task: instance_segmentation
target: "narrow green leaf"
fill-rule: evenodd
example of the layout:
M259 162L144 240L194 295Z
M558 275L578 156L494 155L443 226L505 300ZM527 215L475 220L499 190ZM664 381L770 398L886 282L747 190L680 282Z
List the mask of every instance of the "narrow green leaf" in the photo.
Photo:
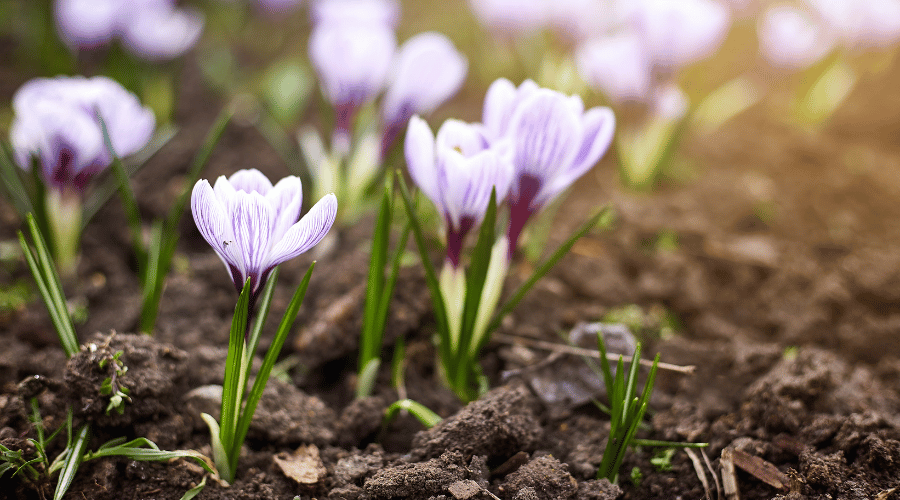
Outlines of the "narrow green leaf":
M54 494L54 500L61 500L70 486L82 461L89 440L90 428L88 424L84 424L81 428L76 436L68 448L68 455L64 462L57 484Z
M23 183L19 173L20 169L16 165L10 154L8 146L5 142L0 142L0 179L5 189L6 194L13 204L20 216L24 217L28 213L33 213L34 209L33 204L28 195L28 191Z
M280 267L276 266L274 270L270 272L267 282L259 298L254 317L253 325L249 336L247 345L250 356L246 359L250 360L256 352L261 337L261 333L265 324L270 310L275 288L279 275ZM245 367L245 371L249 368Z
M404 385L404 379L405 347L405 340L400 336L395 343L391 367L391 380L392 386L399 391Z
M426 282L430 292L438 331L442 340L439 344L439 353L445 367L452 365L452 354L449 350L449 340L450 334L445 305L436 272L429 256L426 241L414 207L413 202L404 178L398 173L398 178L401 196L417 247L419 251L425 272Z
M379 367L381 363L381 359L377 357L369 360L369 361L359 372L357 378L356 391L355 398L360 399L371 395L374 389Z
M215 473L214 469L209 465L202 454L194 450L180 450L168 451L162 450L153 442L145 438L138 438L131 441L125 442L125 438L118 438L104 444L94 452L89 452L84 455L84 461L107 457L119 456L138 461L163 461L178 458L192 458L208 472Z
M470 391L470 379L473 374L472 366L475 362L470 348L476 319L489 267L491 254L495 241L495 229L497 213L496 190L492 189L491 195L475 247L472 252L470 264L467 275L466 291L458 350L454 354L456 367L455 371L456 379L452 381L457 392Z
M230 467L230 460L221 438L220 426L212 416L206 413L201 413L201 417L207 425L210 431L210 442L213 455L213 460L218 470L218 476L228 482L234 481L234 472Z
M132 241L133 249L138 261L139 274L143 283L146 270L147 253L143 243L142 234L142 226L137 203L130 181L129 175L120 158L115 151L110 138L108 129L102 115L98 112L96 116L100 123L105 145L112 159L111 167L118 183L118 189L132 234Z
M63 349L69 358L79 351L77 336L66 305L60 281L48 249L35 220L32 214L26 214L26 220L34 246L33 250L28 244L22 232L18 231L19 241L24 255L55 328Z
M529 279L523 283L508 301L502 306L494 319L487 328L488 333L498 328L504 317L511 312L538 280L548 273L571 249L577 241L591 231L594 226L603 221L605 227L611 223L610 208L606 206L584 224L547 259L544 264L536 268Z
M304 276L285 312L270 346L266 354L249 393L243 412L238 420L234 437L230 444L230 467L232 471L236 470L237 463L241 446L245 438L256 408L265 388L272 369L275 364L290 330L294 323L305 296L315 265L314 261Z
M207 479L205 475L199 484L189 490L182 496L180 500L190 500L197 496L205 488Z
M370 363L374 359L379 357L382 340L380 334L384 331L376 323L378 316L381 298L384 293L384 276L388 253L391 219L391 211L390 184L386 183L380 204L373 235L364 309L362 334L360 342L360 351L358 363L358 370L360 374Z
M394 420L401 410L407 410L419 420L425 427L430 429L436 425L442 420L440 416L420 403L409 399L404 399L395 402L389 406L385 413L383 423L384 427Z
M220 433L221 441L229 457L234 447L234 439L241 407L242 397L240 386L241 380L245 379L243 360L249 310L249 297L251 293L251 280L249 276L245 283L235 308L229 338L229 343L223 389L220 423Z
M633 438L630 443L632 446L649 447L678 448L705 448L709 446L709 443L702 443L667 441L657 440L641 439Z

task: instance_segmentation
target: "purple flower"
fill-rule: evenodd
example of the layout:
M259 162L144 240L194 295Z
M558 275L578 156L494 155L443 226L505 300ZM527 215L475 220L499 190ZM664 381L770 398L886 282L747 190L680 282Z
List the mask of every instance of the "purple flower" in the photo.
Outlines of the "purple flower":
M400 16L400 9L398 3L392 0L319 0L312 5L311 12L312 20L316 25L333 22L345 23L349 22L359 24L377 24L394 29Z
M507 79L499 79L489 88L484 105L484 123L490 140L508 139L512 142L514 175L509 195L510 217L509 233L510 255L514 250L521 231L530 217L592 167L607 150L611 142L615 126L614 116L610 108L596 107L586 111L580 98L576 96L567 96L552 90L540 88L530 80L524 81L517 90Z
M650 94L653 86L653 73L652 62L640 38L633 31L617 35L588 41L579 48L575 58L580 74L589 85L601 91L607 99L617 104L632 101L645 101Z
M405 155L411 177L426 196L435 204L447 223L447 258L454 268L458 267L462 244L467 232L481 223L487 209L491 193L495 189L498 203L506 197L513 174L507 142L499 141L490 145L480 126L449 119L441 126L436 139L425 121L415 116L410 120L405 145Z
M467 60L444 35L433 32L425 32L412 37L401 46L395 57L391 72L391 80L382 102L382 118L386 126L382 148L382 157L386 154L396 137L414 114L429 114L458 91L464 80L467 72Z
M856 49L879 48L889 46L896 43L900 37L900 0L806 0L807 4L816 12L826 26L849 47Z
M349 150L350 132L352 121L359 107L375 98L385 86L396 46L395 37L392 28L378 23L334 22L317 24L309 39L309 56L319 78L323 93L335 108L335 142L338 150Z
M833 36L809 13L787 5L776 5L765 11L759 20L758 35L761 54L773 65L790 70L799 70L810 66L821 59L833 49L834 43Z
M154 131L155 119L151 110L142 106L136 97L107 77L57 77L34 79L22 86L13 97L14 120L11 127L11 140L18 163L24 169L30 169L32 156L39 160L45 183L58 189L73 189L80 193L92 177L110 165L112 158L105 144L98 114L104 120L115 154L123 157L134 153L146 145Z
M236 289L240 292L247 278L251 279L251 302L255 299L274 267L307 251L321 241L333 224L337 209L337 201L333 194L326 195L298 222L302 204L302 191L300 179L290 175L274 185L256 169L236 171L230 178L220 176L213 187L204 179L197 182L192 191L191 204L195 223L203 237L214 249L229 271Z
M549 22L549 9L545 0L468 0L471 8L481 22L497 34L505 36L515 36L538 30Z
M641 37L650 56L660 71L669 72L705 58L714 53L724 39L730 26L730 13L727 7L713 0L644 0L639 2L632 14L632 24Z
M176 9L174 0L56 0L55 15L60 36L70 46L82 49L91 49L108 43L118 36L135 55L149 60L162 60L177 57L194 45L202 30L203 17L195 11L187 9Z

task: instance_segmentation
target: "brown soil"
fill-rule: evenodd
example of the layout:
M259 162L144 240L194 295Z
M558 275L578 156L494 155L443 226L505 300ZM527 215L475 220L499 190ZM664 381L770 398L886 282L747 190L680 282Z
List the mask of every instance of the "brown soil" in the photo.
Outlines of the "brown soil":
M375 397L352 400L369 223L334 232L331 249L284 264L271 317L278 317L311 259L319 259L296 332L286 351L301 361L283 380L272 380L251 427L234 485L210 482L198 499L332 498L583 499L704 497L703 475L715 497L726 456L733 456L740 498L899 498L900 473L900 243L899 109L900 88L883 84L900 76L900 65L879 80L861 82L845 108L817 133L800 132L775 120L767 109L756 107L711 136L688 140L681 151L697 178L684 184L671 182L650 195L623 192L609 159L578 184L564 205L551 238L558 242L600 204L611 203L618 214L613 231L587 236L512 314L499 331L508 337L558 342L558 334L628 304L638 304L653 322L663 310L679 320L676 334L657 338L644 329L643 340L668 363L697 366L693 375L661 371L643 438L709 442L696 467L686 451L677 450L666 467L651 464L655 449L635 449L627 456L618 485L593 479L606 441L609 420L591 404L548 403L535 389L535 366L549 354L522 341L489 343L482 363L495 389L463 408L436 378L429 303L421 271L414 267L403 270L390 320L386 360L397 337L407 339L406 395L437 411L445 420L429 431L407 415L382 430L381 413L396 398L385 365ZM0 444L34 453L24 438L33 437L20 391L37 391L46 427L57 428L71 406L78 422L93 422L92 448L113 437L147 437L166 449L195 449L209 456L208 433L198 414L218 411L211 385L221 384L234 290L219 261L187 218L182 222L178 262L169 277L154 337L132 335L141 301L121 208L113 199L87 229L77 278L66 293L87 302L89 316L77 329L87 349L66 363L40 301L0 316ZM161 216L183 184L183 175L219 104L200 84L197 68L188 65L182 83L180 133L133 179L141 210L147 218ZM203 478L203 470L187 459L157 464L105 458L84 464L66 498L177 498ZM251 125L230 124L203 177L211 178L252 166L275 178L287 174L283 163ZM133 397L122 415L107 416L99 384L109 374L97 364L100 357L120 350L128 371L122 379ZM52 484L29 485L5 476L0 481L0 498L38 499L52 492ZM19 224L8 205L0 205L0 236L10 240ZM0 270L8 283L28 277L20 261ZM524 261L514 268L512 282L526 277L530 266ZM301 462L305 473L298 481L284 472ZM581 367L580 358L561 356L553 362ZM659 244L674 233L678 245Z

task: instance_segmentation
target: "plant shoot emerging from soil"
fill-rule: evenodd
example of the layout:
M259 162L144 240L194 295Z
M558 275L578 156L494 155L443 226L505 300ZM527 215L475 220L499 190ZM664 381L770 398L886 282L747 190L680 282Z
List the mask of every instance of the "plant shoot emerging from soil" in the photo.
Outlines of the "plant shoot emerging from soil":
M220 177L213 188L206 180L197 181L192 196L192 209L198 229L224 262L240 294L232 322L224 380L220 422L207 414L201 415L210 428L214 459L221 477L231 483L234 479L241 448L257 405L289 331L295 319L310 280L313 266L307 272L288 307L245 401L244 397L251 374L252 358L256 350L274 290L278 264L300 255L321 241L333 224L337 210L337 201L333 194L325 196L298 222L302 200L301 180L290 175L274 185L258 170L239 170L229 178ZM250 321L260 296L259 312L251 330Z

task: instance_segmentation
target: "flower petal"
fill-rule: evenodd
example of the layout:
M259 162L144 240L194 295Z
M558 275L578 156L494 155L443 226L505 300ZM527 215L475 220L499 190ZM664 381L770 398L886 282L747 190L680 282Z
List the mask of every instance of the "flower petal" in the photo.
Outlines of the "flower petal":
M443 123L438 131L435 144L437 149L455 149L460 152L463 156L468 157L472 156L488 148L489 144L480 126L453 119L448 119Z
M509 118L512 112L512 108L516 95L516 89L512 82L504 78L500 78L492 83L487 92L484 101L483 117L482 118L484 125L489 135L492 140L497 139L505 133Z
M273 186L266 176L256 169L243 169L236 172L229 177L228 181L235 191L243 191L247 193L256 192L264 196L267 195Z
M275 210L276 215L272 237L272 241L279 241L287 230L298 220L302 205L302 185L300 179L295 176L288 176L279 181L265 197L271 203Z
M386 123L390 124L404 120L413 114L426 114L430 113L457 92L464 81L467 71L467 60L444 35L434 32L419 33L405 42L396 55L393 67L393 77L382 101L382 114Z
M649 94L652 84L652 65L640 39L634 32L592 40L585 43L579 48L576 57L576 63L580 74L589 85L603 93L609 100L618 103L629 101L644 101Z
M179 56L194 46L202 32L204 20L200 13L191 9L177 9L170 5L161 4L153 7L148 6L129 9L124 23L122 37L125 44L131 52L146 60L157 61L172 59Z
M240 275L246 276L245 269L234 241L228 214L207 180L203 179L198 181L193 188L191 198L191 209L196 226L203 237L213 248L228 270L233 276L236 269Z
M514 142L514 164L517 176L530 175L543 181L552 178L561 170L569 167L581 147L580 140L583 135L581 117L574 114L565 96L552 90L540 89L519 106L511 120L510 129Z
M416 115L410 119L404 146L405 156L408 170L412 179L422 192L442 210L440 203L441 198L435 159L435 139L427 123Z
M259 280L268 258L275 215L274 207L258 192L249 193L238 191L231 222L233 230L235 243L241 254L247 276L254 276L254 290L259 284Z
M316 203L304 217L288 229L283 238L274 245L266 264L266 270L297 256L305 252L320 242L328 232L333 225L337 211L337 199L334 194L328 194Z

